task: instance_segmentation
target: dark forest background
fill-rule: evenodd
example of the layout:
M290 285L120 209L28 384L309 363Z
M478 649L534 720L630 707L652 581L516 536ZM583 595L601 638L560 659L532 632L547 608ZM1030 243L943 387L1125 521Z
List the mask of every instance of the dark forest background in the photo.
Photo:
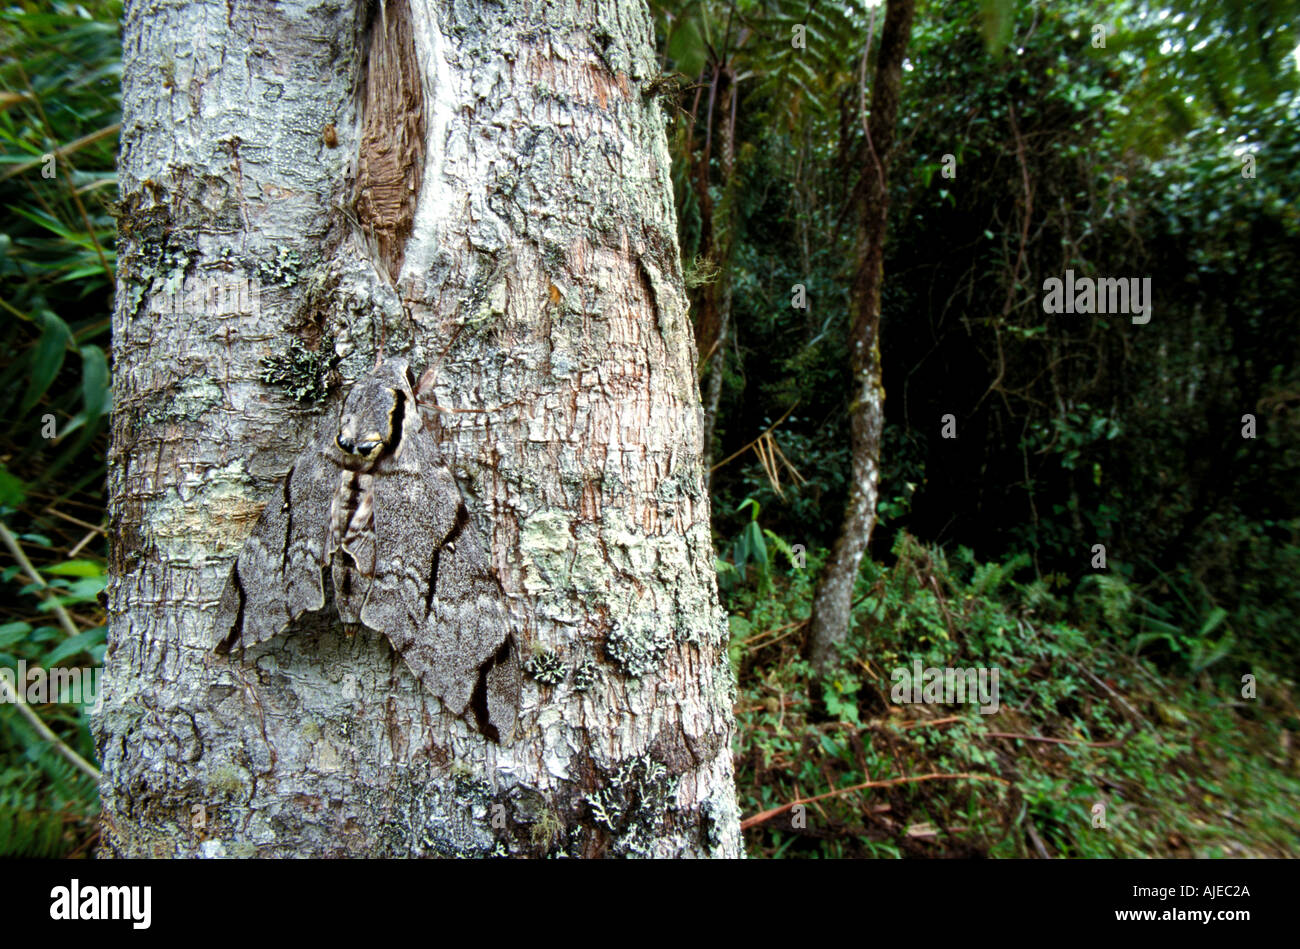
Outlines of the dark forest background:
M885 405L877 527L855 591L853 630L834 671L820 675L803 659L812 591L843 516L849 466L847 346L859 191L874 168L864 130L885 11L858 0L652 3L663 72L651 85L668 115L682 253L699 345L720 585L731 615L738 696L737 775L751 856L1290 856L1299 844L1296 678L1300 639L1300 319L1300 3L1273 1L1095 2L918 1L903 68L883 269L880 346ZM0 541L0 664L85 665L103 660L103 478L112 296L120 2L15 3L0 9L0 335ZM0 854L88 854L94 847L95 783L73 756L94 757L83 708L0 706ZM1001 711L892 703L891 669L923 665L1001 668ZM1044 313L1043 281L1070 271L1089 277L1151 277L1152 319ZM58 437L40 437L51 414ZM940 436L950 414L958 437Z

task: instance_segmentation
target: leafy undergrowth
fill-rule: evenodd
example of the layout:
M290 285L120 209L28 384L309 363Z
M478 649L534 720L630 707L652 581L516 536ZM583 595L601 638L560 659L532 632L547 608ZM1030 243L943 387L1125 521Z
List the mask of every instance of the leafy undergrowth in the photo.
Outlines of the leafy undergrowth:
M103 560L73 558L51 538L33 533L12 534L3 522L14 514L0 490L0 539L32 558L23 568L16 564L0 568L0 674L5 678L0 701L0 857L57 857L88 856L98 836L99 797L92 774L95 747L88 725L96 680L88 677L102 665L105 642L104 616L96 598L106 583ZM61 685L57 676L76 671L75 682ZM15 691L29 702L25 707L15 703ZM75 756L84 764L81 769L72 762Z
M0 856L88 856L96 842L99 806L85 696L50 696L26 688L31 671L91 670L101 664L105 646L104 611L96 599L105 586L104 484L107 417L110 407L109 327L114 287L117 185L115 166L121 110L120 0L18 1L0 9L0 277L4 281L0 386L0 672L30 700L24 707L0 697Z
M836 673L816 683L800 654L815 569L792 570L789 577L732 593L732 657L739 674L737 779L748 850L755 857L1171 857L1290 856L1300 853L1300 774L1292 736L1299 726L1293 684L1233 650L1229 631L1210 641L1217 619L1171 638L1199 662L1149 656L1150 628L1133 607L1141 598L1121 597L1129 615L1117 614L1115 585L1082 584L1069 604L1042 580L1015 582L1026 561L978 565L966 550L948 558L903 534L895 546L893 567L865 564L856 595L853 633ZM893 701L896 671L921 666L998 669L998 710L982 715L975 704L904 704ZM1246 673L1255 676L1256 697L1244 697Z

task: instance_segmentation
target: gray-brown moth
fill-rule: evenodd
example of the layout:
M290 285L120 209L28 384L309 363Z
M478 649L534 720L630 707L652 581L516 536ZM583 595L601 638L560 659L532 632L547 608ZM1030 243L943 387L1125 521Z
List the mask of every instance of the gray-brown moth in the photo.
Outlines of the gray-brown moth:
M216 652L259 643L279 634L304 613L326 607L324 573L328 567L336 610L345 627L360 623L384 634L422 684L459 717L472 708L480 730L491 739L505 742L512 736L519 692L518 665L512 649L501 587L458 487L421 416L416 393L427 387L431 372L417 384L404 361L388 359L351 389L337 418L329 417L309 448L295 462L235 561L219 603L214 629Z

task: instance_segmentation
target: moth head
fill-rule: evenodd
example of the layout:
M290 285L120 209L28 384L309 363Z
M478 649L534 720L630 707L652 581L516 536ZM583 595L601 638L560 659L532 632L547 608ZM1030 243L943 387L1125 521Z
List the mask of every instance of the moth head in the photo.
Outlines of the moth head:
M402 436L404 421L410 395L404 367L384 365L373 374L357 383L346 398L340 417L336 445L343 454L364 463L373 463L387 451L395 449Z

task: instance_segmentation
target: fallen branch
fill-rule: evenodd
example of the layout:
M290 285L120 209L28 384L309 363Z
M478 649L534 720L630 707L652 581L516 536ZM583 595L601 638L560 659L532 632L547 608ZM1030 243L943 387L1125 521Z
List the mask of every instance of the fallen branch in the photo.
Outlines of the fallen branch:
M1043 859L1051 859L1050 855L1046 849L1044 844L1034 827L1032 823L1026 823L1026 831L1036 850Z
M1128 702L1105 682L1077 661L1071 660L1073 665L1116 700L1121 706L1137 719L1143 722L1150 728L1152 727L1149 721L1143 716Z
M946 780L965 779L991 781L1007 784L1006 780L995 776L969 773L930 773L924 775L865 782L811 797L797 799L789 803L757 814L743 820L740 826L742 831L762 823L791 809L796 806L810 803L873 787L887 787L934 780Z
M906 721L899 724L900 729L905 731L917 727L935 726L945 724L962 721L964 720L964 716L951 716L932 720L922 719L918 719Z
M1053 738L1029 735L997 732L985 732L984 734L989 737L1064 744L1079 744L1091 747L1115 747L1127 740L1127 735L1115 740L1107 742L1094 742L1082 740Z

